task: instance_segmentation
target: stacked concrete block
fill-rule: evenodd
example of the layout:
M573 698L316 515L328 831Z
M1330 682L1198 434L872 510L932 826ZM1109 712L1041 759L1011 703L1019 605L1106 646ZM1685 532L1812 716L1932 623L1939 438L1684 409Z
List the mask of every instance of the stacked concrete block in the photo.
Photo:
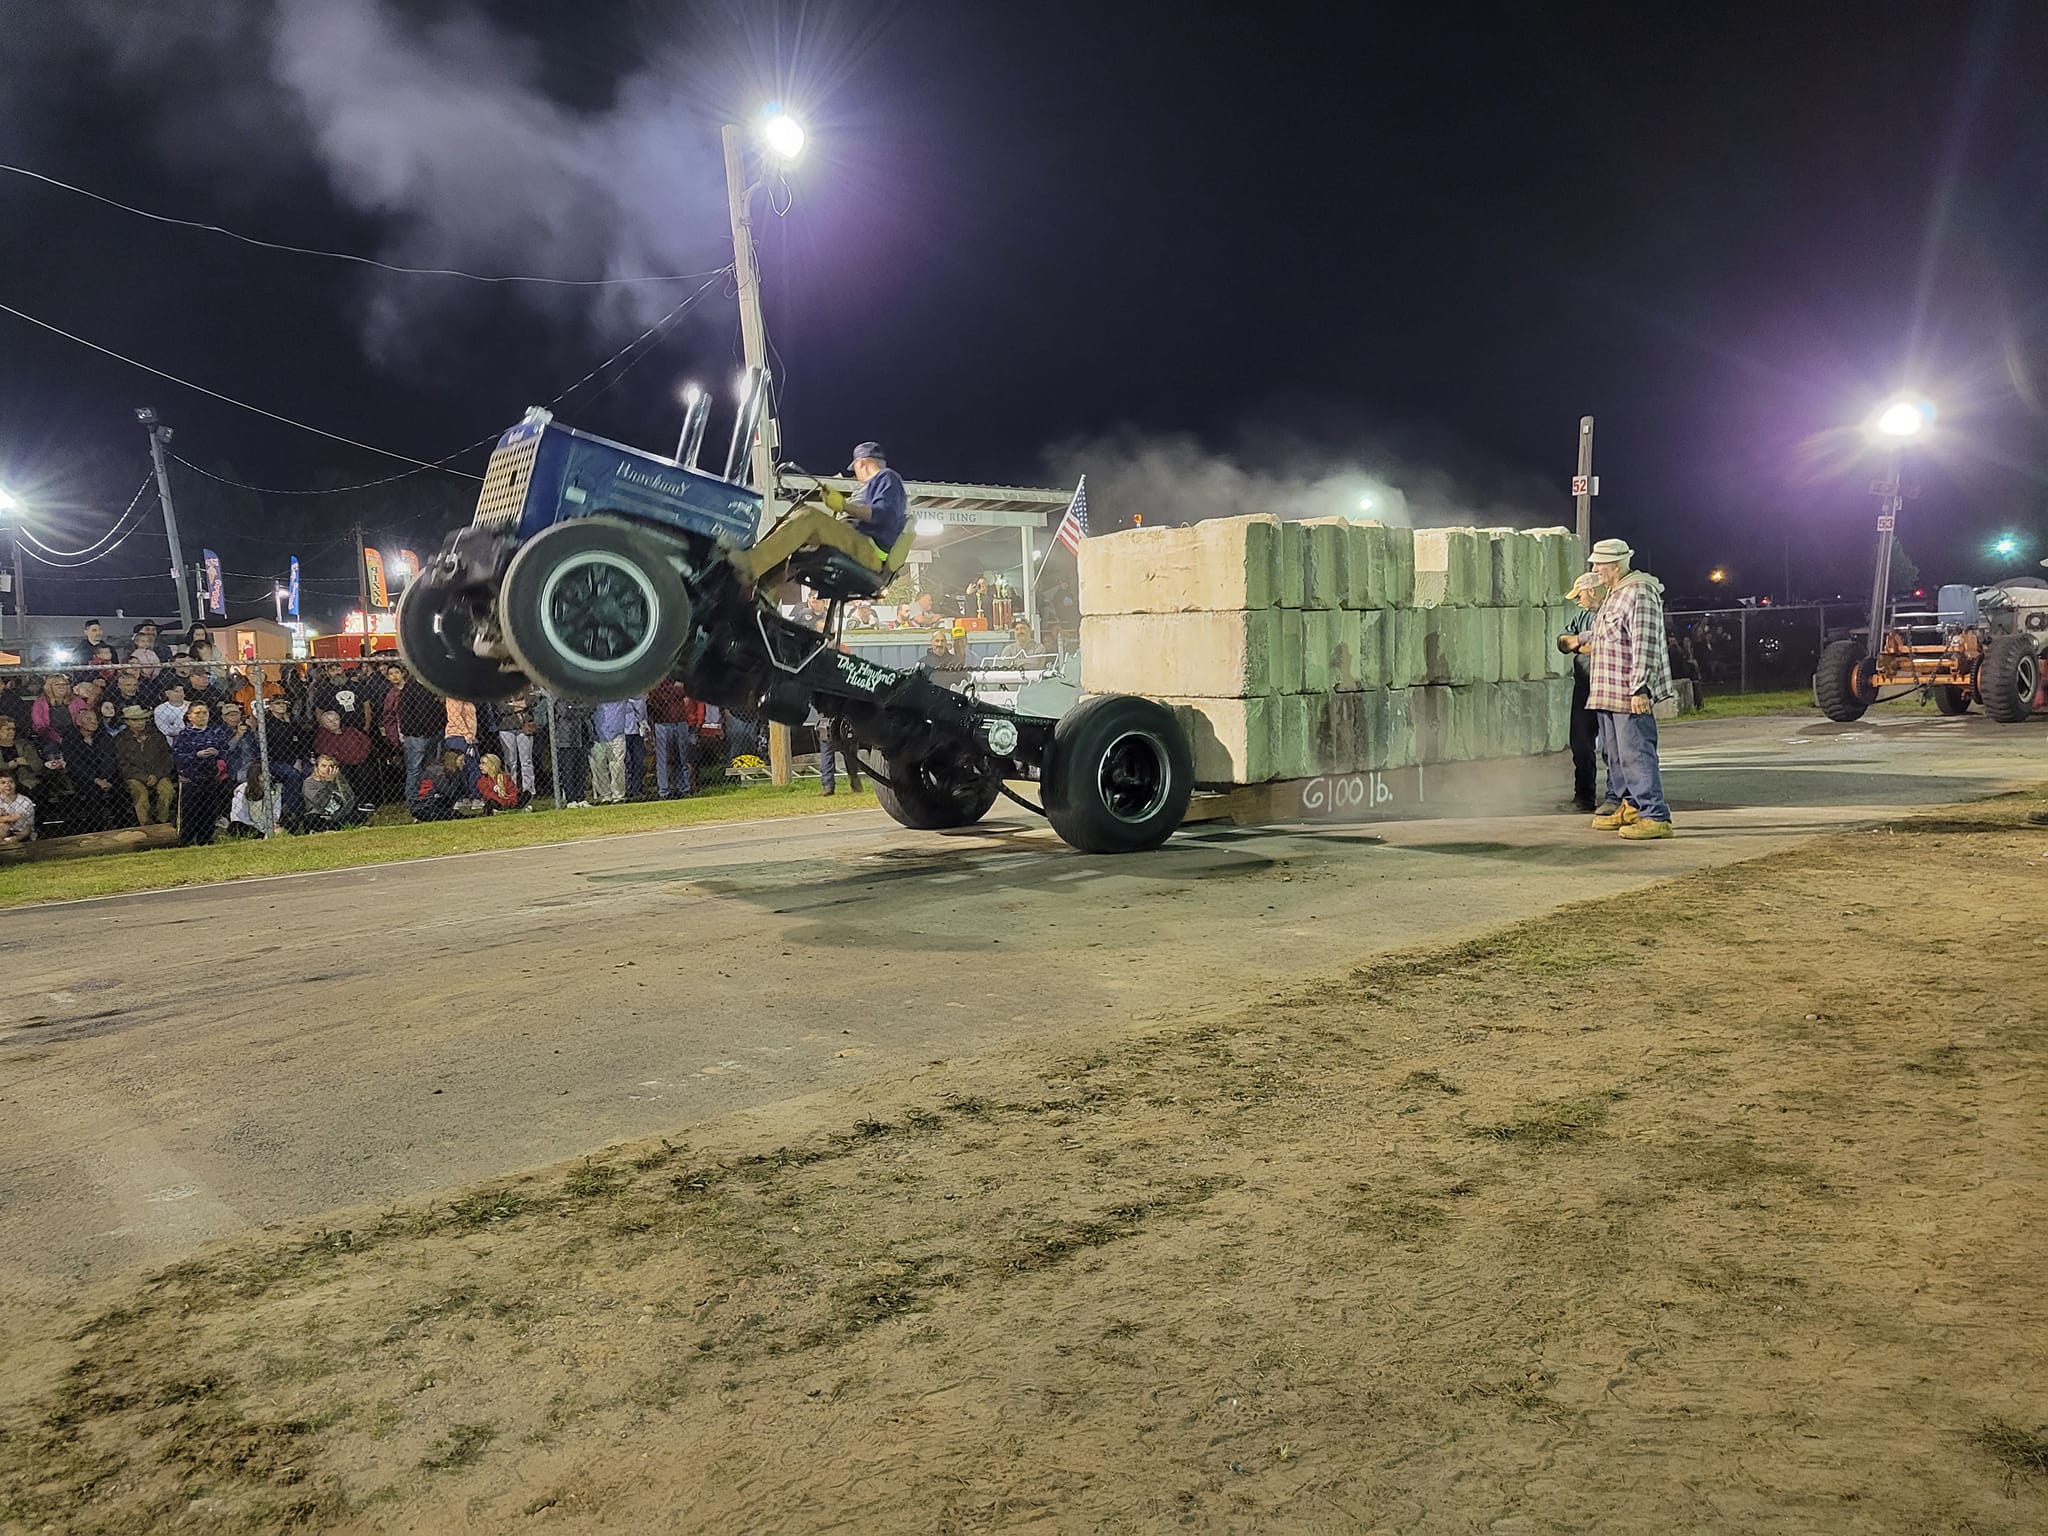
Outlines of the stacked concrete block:
M1142 529L1087 540L1081 554L1083 684L1086 693L1134 693L1163 699L1175 708L1194 746L1197 780L1209 784L1262 782L1557 751L1568 715L1569 668L1555 650L1567 558L1577 560L1576 542L1561 530L1398 529L1335 518L1293 523L1255 516L1213 520L1185 529Z

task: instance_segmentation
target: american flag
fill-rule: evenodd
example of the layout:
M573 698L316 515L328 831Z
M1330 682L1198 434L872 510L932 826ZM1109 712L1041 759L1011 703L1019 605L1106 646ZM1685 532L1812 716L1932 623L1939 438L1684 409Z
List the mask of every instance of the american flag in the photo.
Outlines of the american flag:
M1089 534L1085 483L1085 474L1080 480L1064 517L1055 534L1055 540L1077 554L1081 542Z

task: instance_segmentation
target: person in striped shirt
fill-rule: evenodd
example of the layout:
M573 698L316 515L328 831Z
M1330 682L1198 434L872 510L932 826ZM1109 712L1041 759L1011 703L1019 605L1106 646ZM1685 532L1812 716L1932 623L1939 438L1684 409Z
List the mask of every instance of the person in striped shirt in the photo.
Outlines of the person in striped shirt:
M1675 694L1669 670L1661 581L1632 567L1632 547L1617 538L1595 543L1588 566L1607 592L1583 640L1590 653L1588 706L1599 719L1602 748L1608 764L1608 806L1594 816L1591 825L1630 840L1662 839L1673 835L1671 815L1661 784L1655 706Z

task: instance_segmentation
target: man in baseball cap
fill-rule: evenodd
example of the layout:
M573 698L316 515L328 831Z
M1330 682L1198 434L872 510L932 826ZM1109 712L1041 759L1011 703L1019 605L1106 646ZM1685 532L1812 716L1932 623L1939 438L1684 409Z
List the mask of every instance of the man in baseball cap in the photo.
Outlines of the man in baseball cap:
M1593 816L1591 825L1633 841L1672 837L1671 814L1661 786L1655 705L1674 693L1670 675L1661 581L1632 568L1633 549L1621 539L1606 539L1594 545L1587 563L1606 593L1585 636L1590 652L1588 704L1599 723L1602 748L1608 764L1608 798L1613 807Z
M901 564L911 541L906 487L900 475L889 467L885 451L877 442L865 441L855 447L849 471L859 485L850 498L828 489L821 493L825 504L801 503L755 546L730 558L734 567L748 584L757 584L803 549L822 547L840 550L876 574L878 590L887 572Z

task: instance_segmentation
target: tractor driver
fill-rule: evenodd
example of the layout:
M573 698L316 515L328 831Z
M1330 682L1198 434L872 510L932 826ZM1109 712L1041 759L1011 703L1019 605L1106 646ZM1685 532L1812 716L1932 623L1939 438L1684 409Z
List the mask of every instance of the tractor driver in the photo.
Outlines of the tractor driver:
M799 505L752 548L731 556L731 563L748 584L757 585L801 550L826 546L846 554L880 577L894 555L900 564L902 551L897 549L909 524L907 491L902 477L889 466L882 446L868 440L855 447L850 470L859 486L849 498L828 489L823 494L827 506Z

